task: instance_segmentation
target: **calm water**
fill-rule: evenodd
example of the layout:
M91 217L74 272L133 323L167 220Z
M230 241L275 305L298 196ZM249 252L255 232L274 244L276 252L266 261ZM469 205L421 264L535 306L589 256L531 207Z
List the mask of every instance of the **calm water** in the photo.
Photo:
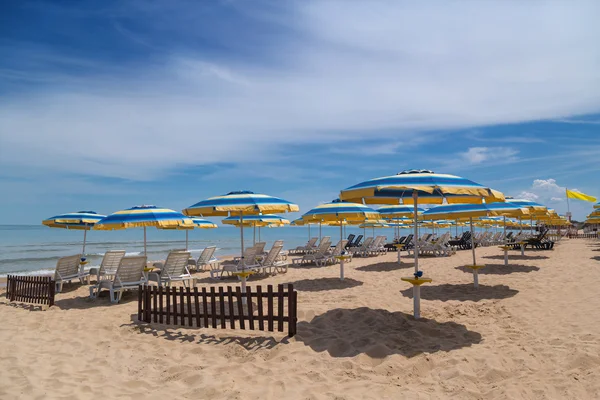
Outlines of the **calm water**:
M82 249L83 231L49 228L44 226L0 225L0 278L9 273L31 274L54 271L57 261L60 257L80 253ZM116 231L89 231L87 237L86 254L91 266L99 265L106 250L126 250L128 255L136 255L143 252L143 228ZM216 229L189 231L189 248L195 258L207 245L217 245L217 255L225 255L238 254L240 250L240 230L234 227L220 227ZM185 231L161 230L147 227L148 251L148 259L153 260L164 259L170 249L185 248ZM289 249L306 243L309 230L305 227L284 227L282 228L261 228L261 240L267 242L267 249L275 239L284 239L284 248ZM322 227L322 234L331 236L335 243L339 239L339 227ZM392 228L376 229L375 235L385 235L391 240L394 234ZM252 243L253 231L250 227L244 232L246 245ZM364 230L346 226L346 236L351 233L362 234ZM312 236L318 236L318 227L312 227L311 232ZM372 235L372 230L367 229L367 235Z

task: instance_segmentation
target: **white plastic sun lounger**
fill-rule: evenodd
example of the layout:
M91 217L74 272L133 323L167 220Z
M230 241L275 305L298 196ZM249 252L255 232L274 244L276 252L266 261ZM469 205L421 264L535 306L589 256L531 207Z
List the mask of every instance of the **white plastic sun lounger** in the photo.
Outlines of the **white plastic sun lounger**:
M85 272L80 266L81 254L69 256L60 258L57 262L54 277L56 285L56 292L61 292L65 282L71 282L72 280L77 279L83 284L87 278L89 284L89 272Z
M203 270L207 267L210 269L215 265L218 267L219 260L214 256L216 250L216 246L209 246L204 249L200 255L197 260L191 259L188 260L188 265L191 266L193 265L195 267L196 271Z
M135 256L133 257L124 257L122 258L115 274L114 279L110 280L100 280L97 284L90 287L90 298L95 299L102 289L108 289L110 293L110 299L111 303L118 303L121 299L122 295L124 291L137 289L139 285L148 283L143 272L146 266L147 256Z
M186 286L191 286L192 280L193 279L187 267L190 256L190 252L182 251L171 251L163 265L160 266L160 273L153 272L148 275L148 281L155 281L160 286L164 285L169 286L173 282L182 282Z
M89 270L91 276L96 276L96 282L103 278L107 278L112 279L114 276L120 263L120 260L125 256L126 252L125 250L112 250L106 252L103 257L102 261L99 267L94 267Z

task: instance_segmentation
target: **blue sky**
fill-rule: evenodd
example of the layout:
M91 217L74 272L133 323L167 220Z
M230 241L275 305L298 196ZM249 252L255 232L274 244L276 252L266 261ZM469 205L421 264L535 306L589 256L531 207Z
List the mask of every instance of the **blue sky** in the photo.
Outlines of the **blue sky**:
M2 2L0 12L0 223L38 223L41 219L62 212L91 209L105 214L139 204L154 204L179 210L207 197L237 189L273 194L298 203L303 211L336 197L339 190L364 180L418 167L463 176L511 195L533 198L561 212L566 212L565 186L600 197L596 178L600 170L600 28L595 19L600 13L599 2L491 2L315 1L122 1L95 2L39 1ZM572 202L574 217L583 218L591 208L589 203Z

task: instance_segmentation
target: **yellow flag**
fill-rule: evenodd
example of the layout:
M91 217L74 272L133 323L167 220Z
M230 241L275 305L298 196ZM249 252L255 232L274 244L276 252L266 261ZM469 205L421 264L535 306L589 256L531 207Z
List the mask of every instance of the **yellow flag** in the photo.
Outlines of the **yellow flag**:
M595 197L584 194L579 192L575 192L567 189L566 192L567 197L570 198L585 201L592 202L596 202L597 200Z

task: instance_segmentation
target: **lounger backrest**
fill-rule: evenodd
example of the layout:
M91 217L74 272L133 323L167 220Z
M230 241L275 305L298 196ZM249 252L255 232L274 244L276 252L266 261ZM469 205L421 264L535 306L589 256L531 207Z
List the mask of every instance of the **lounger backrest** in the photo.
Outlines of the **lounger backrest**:
M329 237L327 237L327 240L321 240L321 241L316 251L316 254L321 255L322 255L328 250L329 250L331 244L329 240Z
M309 248L315 247L316 244L318 240L318 237L313 237L308 241L307 246Z
M347 243L350 244L351 244L356 236L357 235L351 234L350 234L347 239Z
M120 261L120 263L115 275L114 284L120 286L128 284L134 284L143 280L143 271L146 266L147 260L147 256L132 256L128 257L123 257Z
M329 236L326 236L322 237L320 242L319 245L319 246L324 242L330 243L331 241L331 237Z
M239 265L240 266L247 266L256 265L256 254L257 256L256 249L252 247L245 250L242 261L241 259Z
M256 254L258 255L263 253L266 245L266 242L258 242L254 245L255 251L256 249Z
M355 240L353 244L353 246L359 246L361 241L362 241L363 237L363 235L358 235Z
M405 243L404 241L405 246L406 246L410 245L412 241L414 236L413 234L409 234L406 238Z
M283 246L281 245L274 245L270 250L268 254L265 258L262 263L262 266L265 267L272 266L279 255Z
M81 254L76 254L78 255L74 255L60 258L57 262L55 273L55 280L60 279L60 277L72 276L78 274L79 270L80 262L81 258Z
M103 257L100 268L99 272L109 275L114 275L118 269L121 259L125 256L126 252L125 250L110 250L112 251L107 251Z
M190 257L190 252L180 251L171 251L168 255L166 260L164 264L161 269L161 274L167 274L163 276L173 277L180 276L184 274L190 274L187 270L188 261Z
M343 250L348 242L347 240L340 240L336 245L332 253L334 256L341 255L342 250Z
M197 261L197 265L202 265L210 262L216 250L216 246L207 246L202 252L199 257Z
M282 240L277 240L273 243L272 247L279 246L283 246L284 241Z
M361 249L368 249L372 243L374 239L373 237L367 237L364 242L362 246L361 245Z

